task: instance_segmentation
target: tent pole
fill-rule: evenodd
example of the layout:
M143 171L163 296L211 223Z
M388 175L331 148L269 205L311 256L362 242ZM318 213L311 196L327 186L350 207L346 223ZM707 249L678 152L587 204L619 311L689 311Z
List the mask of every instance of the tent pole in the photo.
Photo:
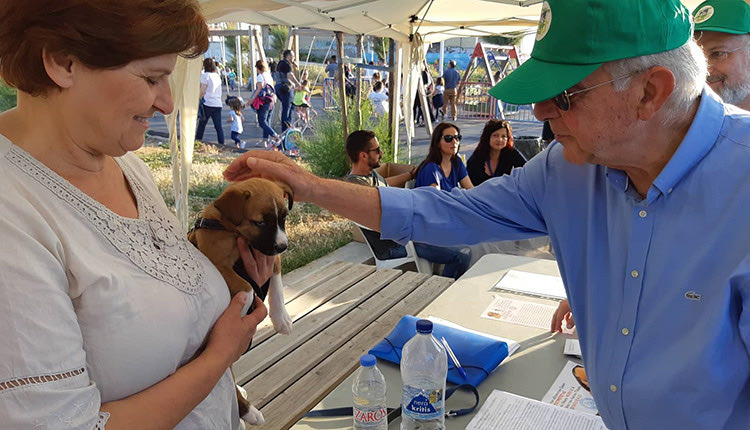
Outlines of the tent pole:
M243 64L242 57L241 36L236 36L235 39L236 51L235 56L236 70L237 68L236 77L236 83L238 80L239 84L237 86L237 96L240 97L241 95L241 90L243 79L243 75L242 68ZM239 30L241 27L241 23L237 21L237 29Z
M391 69L389 73L389 118L391 126L391 141L393 149L394 158L394 162L398 162L398 147L400 119L401 119L399 114L401 94L401 71L402 67L401 46L394 39L390 39L390 47L389 52Z
M343 32L339 31L335 32L337 43L337 49L338 57L340 62L337 73L337 80L339 84L340 96L340 105L342 117L343 135L345 141L349 134L348 127L347 107L346 100L346 81L344 69L345 68L344 59L344 37Z
M250 75L248 78L249 82L248 89L254 88L257 77L257 72L255 66L256 58L256 46L254 32L255 25L251 25L248 29L249 45Z
M358 129L362 127L362 114L361 110L362 88L362 71L361 67L357 67L356 78L356 123ZM364 34L358 34L357 37L357 55L361 59L364 51L363 47L364 39Z
M444 60L445 46L445 42L441 41L439 45L440 47L440 51L439 66L438 70L439 72L439 76L443 76L444 70Z

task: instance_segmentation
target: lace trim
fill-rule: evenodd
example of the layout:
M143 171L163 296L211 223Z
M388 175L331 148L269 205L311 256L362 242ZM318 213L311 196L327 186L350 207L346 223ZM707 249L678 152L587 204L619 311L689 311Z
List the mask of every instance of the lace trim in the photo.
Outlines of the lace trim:
M106 412L99 412L99 417L95 425L94 430L104 430L107 422L110 416L110 413Z
M120 159L116 159L132 189L138 203L139 219L133 219L119 216L75 187L27 153L16 146L12 146L6 156L9 161L32 178L47 188L51 193L67 203L90 222L107 240L136 265L151 276L189 294L197 294L203 288L203 273L186 237L173 219L160 216L156 209L156 205L149 194L136 179L130 167Z
M26 377L8 380L0 382L0 392L23 386L36 385L51 382L76 376L83 374L86 370L83 368L79 368L71 371L60 373Z

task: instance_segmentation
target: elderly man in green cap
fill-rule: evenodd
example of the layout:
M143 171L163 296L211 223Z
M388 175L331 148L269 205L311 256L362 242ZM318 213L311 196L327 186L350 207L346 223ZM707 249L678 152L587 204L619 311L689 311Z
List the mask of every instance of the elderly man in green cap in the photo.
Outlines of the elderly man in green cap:
M745 110L750 110L750 0L709 0L702 3L694 10L693 14L695 25L695 38L701 46L708 61L709 73L707 81L711 88L719 94L726 103L733 104Z
M536 118L549 121L557 141L512 174L490 180L470 190L441 191L427 187L413 190L363 187L317 178L279 154L256 151L240 156L224 173L230 181L255 176L275 177L291 185L296 198L321 205L382 233L382 237L402 242L410 240L448 246L550 235L575 319L590 385L604 423L613 430L746 430L750 428L750 178L750 113L727 105L706 86L706 60L692 37L691 14L678 0L544 0L532 57L490 91L497 98L515 104L535 103Z

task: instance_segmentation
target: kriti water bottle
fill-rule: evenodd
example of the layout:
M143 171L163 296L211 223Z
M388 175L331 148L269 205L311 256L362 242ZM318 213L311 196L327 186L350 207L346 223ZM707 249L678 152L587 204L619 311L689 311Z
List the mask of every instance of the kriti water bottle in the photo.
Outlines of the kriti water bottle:
M367 354L360 358L360 367L355 374L352 387L353 399L353 428L356 430L387 430L386 386L384 377L376 365L376 359L373 355Z
M417 334L405 344L403 349L400 368L402 381L402 413L401 430L441 430L445 429L444 416L444 396L446 387L447 367L447 358L446 351L432 335L433 326L431 321L422 319L416 322Z

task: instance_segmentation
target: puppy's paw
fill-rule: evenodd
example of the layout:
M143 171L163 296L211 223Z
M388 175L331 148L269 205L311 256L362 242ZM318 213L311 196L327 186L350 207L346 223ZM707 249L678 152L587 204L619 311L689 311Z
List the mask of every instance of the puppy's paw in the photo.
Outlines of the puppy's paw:
M246 414L241 417L245 422L251 425L258 426L262 426L265 422L264 417L260 411L252 405L250 405L249 410Z
M282 311L270 311L270 318L276 331L276 332L289 335L292 331L293 322L291 316L287 313L286 309L282 308Z

